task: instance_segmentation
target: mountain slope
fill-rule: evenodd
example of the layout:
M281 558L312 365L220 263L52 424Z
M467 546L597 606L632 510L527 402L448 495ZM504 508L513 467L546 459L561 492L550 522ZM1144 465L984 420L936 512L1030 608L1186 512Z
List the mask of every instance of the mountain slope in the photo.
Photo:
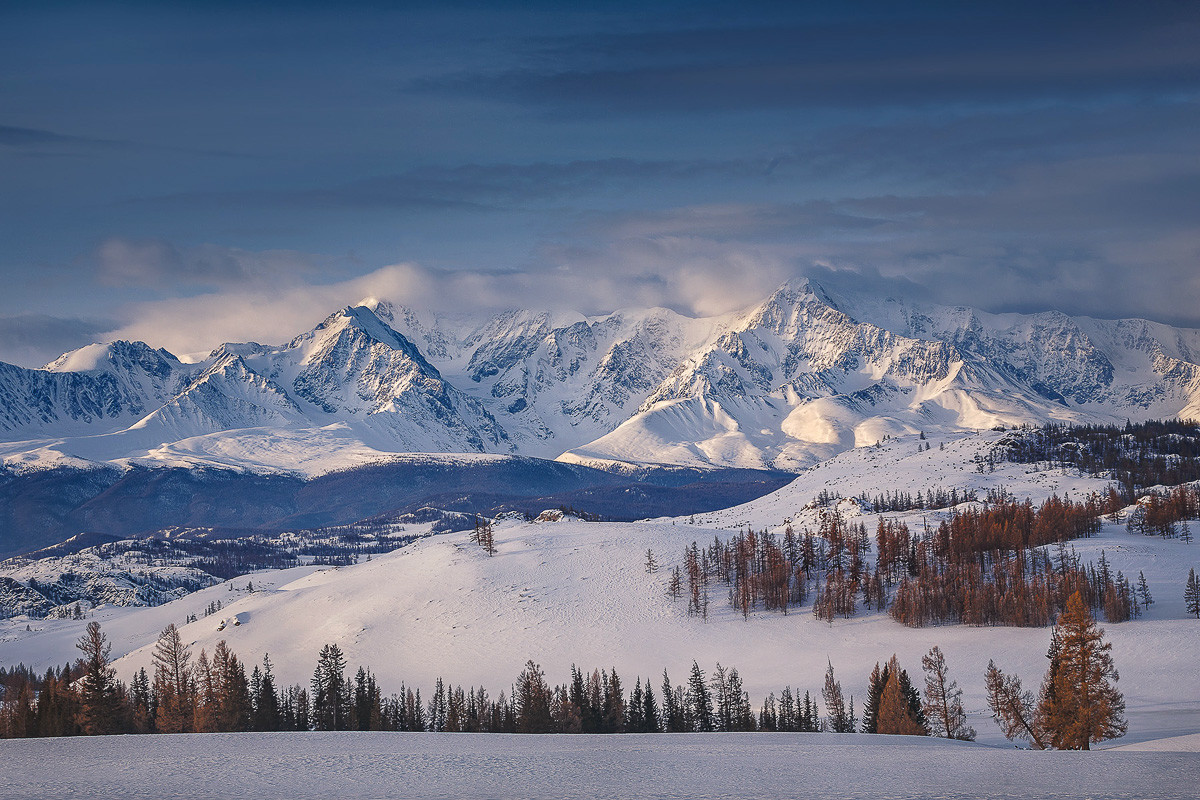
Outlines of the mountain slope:
M695 320L666 309L623 310L602 317L518 310L480 320L468 314L433 316L375 299L341 309L283 345L227 343L194 365L140 343L117 342L74 350L40 371L0 365L0 458L10 470L98 464L239 468L310 475L377 461L399 451L522 454L600 465L659 464L797 470L854 447L920 431L957 432L1048 421L1105 422L1200 415L1200 332L1139 320L1073 318L1054 312L1021 316L933 306L795 280L743 313Z
M802 468L849 448L924 430L962 431L1052 421L1105 422L1194 415L1200 408L1200 368L1192 362L1200 334L1139 321L1073 320L1060 314L990 316L968 309L919 309L893 301L834 300L821 288L805 281L785 284L762 304L740 316L707 347L692 355L641 405L639 412L611 433L565 456L584 463L616 460L735 464L744 467Z

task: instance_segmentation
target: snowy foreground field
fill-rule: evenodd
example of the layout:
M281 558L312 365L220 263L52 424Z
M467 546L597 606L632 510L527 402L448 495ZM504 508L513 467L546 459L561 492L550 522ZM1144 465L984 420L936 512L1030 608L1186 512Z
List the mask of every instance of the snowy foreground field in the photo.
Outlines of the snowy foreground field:
M1164 747L1191 748L1192 752L1149 751L1035 752L908 737L817 734L705 734L598 736L516 736L473 734L314 733L310 734L223 734L2 741L0 747L4 778L0 793L4 798L97 797L150 798L528 798L1174 798L1195 798L1200 784L1200 757L1195 736L1164 743Z

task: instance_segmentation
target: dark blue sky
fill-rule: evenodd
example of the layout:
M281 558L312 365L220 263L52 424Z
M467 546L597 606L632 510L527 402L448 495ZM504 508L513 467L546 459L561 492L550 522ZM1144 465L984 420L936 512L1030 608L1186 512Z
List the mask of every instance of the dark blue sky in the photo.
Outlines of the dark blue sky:
M336 306L374 293L429 307L541 305L601 313L626 305L667 305L689 313L717 313L754 300L791 275L844 273L895 291L998 310L1058 309L1102 316L1137 316L1200 325L1200 3L796 4L598 4L581 13L559 4L334 4L51 3L0 5L0 359L31 365L95 338L137 337L181 351L206 349L226 339L282 340Z

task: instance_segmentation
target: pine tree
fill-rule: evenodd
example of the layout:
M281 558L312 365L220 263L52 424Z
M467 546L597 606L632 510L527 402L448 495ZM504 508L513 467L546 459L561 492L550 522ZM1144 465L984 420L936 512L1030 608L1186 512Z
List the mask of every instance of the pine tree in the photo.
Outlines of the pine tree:
M193 711L193 721L191 730L204 733L219 731L218 720L218 689L213 670L206 651L202 649L194 669L195 685L195 701Z
M976 734L975 730L967 724L966 714L962 704L962 691L954 680L950 679L944 655L939 647L935 646L922 658L922 665L926 675L925 694L923 710L932 735L946 738L973 741Z
M731 668L727 676L727 692L731 708L732 731L752 731L756 729L754 713L750 703L748 693L744 690L742 681L736 668Z
M714 728L718 731L732 731L732 706L729 695L726 671L719 662L710 680L714 704Z
M323 730L327 731L346 730L348 725L348 697L344 672L346 661L339 647L332 643L324 646L318 657L318 662L311 681L311 723L314 730Z
M668 594L672 599L677 600L681 596L682 588L682 579L680 566L676 565L672 570L667 589Z
M679 698L678 689L672 687L666 670L664 668L662 689L663 695L663 727L666 733L674 733L687 731L685 711Z
M130 704L132 713L133 731L137 733L153 733L154 711L150 683L146 670L143 666L135 675L130 686Z
M602 728L604 733L621 733L625 731L624 722L626 714L626 708L620 679L614 667L602 682L603 695L602 716L603 721Z
M243 666L237 658L229 649L226 640L220 640L215 648L212 662L213 682L216 698L216 730L227 732L238 732L250 730L251 723L252 703L248 683Z
M1139 570L1138 587L1138 594L1144 607L1149 607L1154 601L1150 591L1145 577L1143 572Z
M880 702L887 677L886 671L888 667L881 667L877 661L869 677L868 688L868 696L863 708L862 732L870 734L878 733L877 727Z
M162 631L156 643L153 655L154 670L154 694L157 704L155 723L156 731L163 733L189 732L193 729L194 707L194 689L190 659L190 648L184 644L173 622Z
M514 692L516 707L516 728L519 733L548 733L552 731L552 721L550 711L550 691L545 681L544 674L540 667L530 659L518 679Z
M1184 596L1187 612L1193 614L1195 617L1200 618L1200 581L1198 579L1194 568L1190 568L1189 575L1185 587Z
M657 733L661 731L660 712L658 703L654 695L653 689L648 678L642 699L643 699L642 719L644 732Z
M699 668L698 663L694 661L688 684L687 695L687 709L690 713L692 724L692 730L699 732L711 732L715 729L712 697L704 678L703 671Z
M819 706L808 690L806 690L804 700L804 713L801 730L808 732L820 732L823 728L823 722L820 716Z
M273 731L280 730L282 724L280 703L274 683L273 667L268 655L264 654L261 678L256 687L254 698L254 720L253 729L257 731Z
M626 722L626 730L633 733L645 732L643 691L640 676L636 679L635 688L631 693L627 707L628 711Z
M844 697L840 683L836 680L831 662L829 662L822 694L826 706L827 718L829 729L836 733L848 733L853 732L852 714L847 712Z
M77 648L84 653L84 674L81 687L81 717L83 732L88 735L102 735L119 731L122 695L114 671L109 665L111 647L98 622L92 621L87 626L84 634L77 643Z
M758 729L764 731L775 731L780 730L780 715L773 691L766 698L760 711Z
M1111 644L1103 641L1103 630L1098 628L1080 593L1075 591L1058 621L1059 645L1052 661L1051 672L1052 696L1040 709L1044 727L1050 732L1051 744L1058 749L1091 749L1089 745L1124 735L1127 726L1123 717L1125 705L1121 694L1114 685L1120 678L1110 655Z

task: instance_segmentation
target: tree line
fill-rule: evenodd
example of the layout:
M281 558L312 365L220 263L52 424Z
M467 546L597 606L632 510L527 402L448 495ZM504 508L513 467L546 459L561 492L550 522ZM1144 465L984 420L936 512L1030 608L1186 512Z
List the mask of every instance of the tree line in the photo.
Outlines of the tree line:
M819 701L807 690L802 697L789 686L767 697L755 713L737 668L718 666L707 676L695 660L686 680L674 685L665 669L657 695L654 680L638 677L628 694L615 668L586 673L572 666L568 682L551 686L540 666L530 659L511 687L493 699L485 688L453 686L439 678L423 703L420 690L404 686L386 698L370 671L360 666L352 679L346 675L347 659L335 643L321 648L309 687L277 688L269 656L248 675L244 665L222 639L210 657L203 649L195 661L173 624L162 630L153 654L153 679L142 668L128 686L117 679L110 662L111 648L97 621L92 621L76 646L84 655L75 664L50 670L40 679L26 667L1 675L0 734L4 738L139 733L274 731L370 731L537 733L654 733L756 731L869 733L974 739L957 682L951 678L944 654L936 645L922 658L923 690L915 685L895 655L872 670L860 718L829 663ZM1109 649L1079 593L1072 596L1051 637L1050 666L1038 699L990 662L985 678L989 705L1007 737L1027 739L1036 748L1080 748L1124 733L1123 705Z
M1150 486L1175 486L1200 480L1200 428L1195 421L1175 419L1117 426L1048 424L1040 428L1028 429L1003 439L988 457L1018 463L1045 464L1049 467L1070 468L1092 475L1109 474L1116 483L1126 505L1133 503Z
M918 490L915 495L908 491L886 491L872 495L864 491L858 498L861 504L877 513L893 513L920 510L936 510L954 507L964 503L973 502L979 498L975 489L969 488L961 490L954 488L948 490L941 487L935 487L930 489Z

